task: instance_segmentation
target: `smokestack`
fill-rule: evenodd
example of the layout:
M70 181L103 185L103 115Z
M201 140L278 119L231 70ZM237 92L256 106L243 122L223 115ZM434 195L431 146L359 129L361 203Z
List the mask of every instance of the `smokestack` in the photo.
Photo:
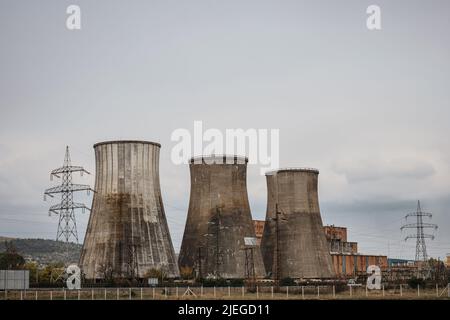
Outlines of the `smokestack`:
M190 162L191 188L189 208L179 259L179 266L193 268L200 277L216 276L223 278L246 278L250 273L259 278L265 276L265 271L259 247L253 247L251 261L247 261L244 249L245 245L244 238L255 238L255 234L248 199L246 185L246 173L248 158L233 156L209 156L207 157L192 158ZM250 264L253 270L247 270Z
M160 144L146 141L113 141L94 144L96 163L95 191L91 213L80 259L82 269L88 279L102 279L108 277L143 278L149 270L154 268L164 270L168 277L174 277L179 276L178 268L162 202L159 178L159 158Z
M318 177L319 171L315 169L281 169L266 173L268 196L265 227L261 244L261 249L266 270L272 274L274 278L282 279L287 277L294 278L331 278L335 276L330 253L323 228L318 199Z

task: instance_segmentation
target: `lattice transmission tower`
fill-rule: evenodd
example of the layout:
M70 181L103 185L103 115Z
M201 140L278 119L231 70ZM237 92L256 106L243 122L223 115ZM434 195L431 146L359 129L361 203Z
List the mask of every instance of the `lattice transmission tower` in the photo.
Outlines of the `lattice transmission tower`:
M72 166L69 152L69 148L67 145L63 166L52 171L50 175L50 181L55 177L61 179L61 184L55 187L45 190L44 197L45 201L47 196L53 197L57 194L61 194L61 203L51 206L49 210L49 217L53 213L59 215L59 220L56 238L57 241L62 241L66 243L66 260L69 256L69 243L73 238L78 244L77 224L76 226L75 211L77 209L82 209L83 214L86 209L90 210L85 204L73 202L73 193L80 191L87 191L88 196L92 190L93 191L89 185L74 184L72 181L72 173L79 172L82 177L83 173L91 174L81 166Z
M410 234L405 237L405 241L412 238L416 238L416 251L415 260L420 263L421 262L427 264L428 258L425 240L427 238L434 239L434 235L425 233L423 229L432 229L436 230L438 227L436 224L426 223L423 222L423 217L427 217L431 219L432 214L427 212L423 212L421 208L420 201L418 201L417 206L416 212L409 213L405 217L405 221L410 217L416 217L416 223L405 224L401 228L401 230L409 228L416 230L416 234Z

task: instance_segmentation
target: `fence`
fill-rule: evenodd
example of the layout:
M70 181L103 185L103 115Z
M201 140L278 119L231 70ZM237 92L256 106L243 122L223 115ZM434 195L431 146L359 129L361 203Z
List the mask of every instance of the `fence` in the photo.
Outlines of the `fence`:
M54 289L50 288L31 290L6 290L0 291L0 300L142 300L181 299L243 299L247 300L264 299L450 299L450 283L446 286L431 288L418 288L412 289L405 285L399 285L379 290L368 290L364 287L348 286L344 288L333 286L302 286L278 287L257 286L252 289L244 287L189 287L119 288L86 288L78 290Z

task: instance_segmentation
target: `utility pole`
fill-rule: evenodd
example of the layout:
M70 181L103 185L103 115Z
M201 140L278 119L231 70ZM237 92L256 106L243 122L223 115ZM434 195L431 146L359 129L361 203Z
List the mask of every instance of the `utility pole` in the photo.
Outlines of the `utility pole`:
M278 204L277 202L275 212L275 217L271 220L275 221L276 241L275 256L274 254L275 264L274 262L275 270L275 275L276 285L279 286L280 279L281 273L281 260L280 239L280 231L279 222L281 218L281 220L285 220L287 219L281 217L282 213L279 209Z
M426 223L423 222L423 217L429 217L431 220L432 214L427 212L423 212L421 208L420 201L418 201L417 206L416 212L410 213L405 216L405 221L409 217L416 217L416 223L406 224L401 227L401 231L406 228L411 228L416 230L416 234L410 234L405 237L405 241L412 238L416 238L416 249L415 260L418 265L418 274L424 264L427 274L429 270L428 261L428 257L426 247L425 239L427 238L434 239L434 235L424 233L424 228L431 228L435 230L439 227L436 224Z
M49 210L49 217L52 213L59 214L59 220L56 239L58 241L64 241L66 245L66 263L69 263L69 242L72 237L78 244L78 237L75 216L75 209L82 209L83 214L86 209L90 210L85 204L73 202L73 193L80 191L87 191L87 195L92 190L89 185L73 184L72 181L72 172L80 172L81 177L84 173L91 174L80 166L72 166L69 152L69 148L67 145L63 166L52 171L51 170L50 181L55 177L61 179L61 185L45 190L44 195L44 200L46 200L46 196L54 197L55 194L61 194L61 203L51 206Z

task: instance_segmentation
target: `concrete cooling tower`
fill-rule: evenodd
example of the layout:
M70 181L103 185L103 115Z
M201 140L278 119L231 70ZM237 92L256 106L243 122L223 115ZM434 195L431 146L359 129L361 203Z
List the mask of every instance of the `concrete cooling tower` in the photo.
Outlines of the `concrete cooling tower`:
M161 198L159 175L159 157L160 145L156 143L143 141L112 141L94 144L96 165L95 191L91 213L80 259L80 266L88 279L103 279L107 277L143 278L150 269L163 269L169 277L179 276L178 268Z
M252 269L251 274L258 278L266 275L259 247L253 247L251 257L247 256L244 249L245 243L243 238L254 238L255 234L247 195L246 180L247 158L232 156L211 156L190 159L191 187L189 209L179 259L180 268L187 267L193 268L200 277L214 276L224 278L247 278L250 265Z
M331 278L335 276L331 257L323 229L318 200L318 171L314 169L280 169L266 174L268 196L265 226L261 244L261 249L266 270L274 278L282 279L287 277L294 278Z

